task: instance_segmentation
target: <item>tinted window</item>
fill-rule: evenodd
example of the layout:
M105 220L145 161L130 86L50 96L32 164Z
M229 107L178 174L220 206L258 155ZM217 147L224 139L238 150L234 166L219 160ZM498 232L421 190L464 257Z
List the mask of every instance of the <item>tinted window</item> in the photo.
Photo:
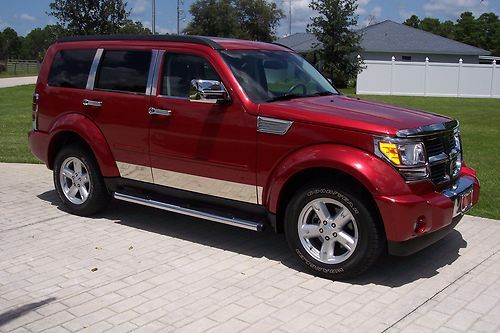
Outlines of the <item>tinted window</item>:
M212 80L221 81L217 73L208 61L201 57L193 55L174 53L167 53L165 56L162 74L161 95L169 96L182 97L188 98L190 89L191 80L195 79Z
M146 89L148 74L151 58L151 51L105 51L102 58L95 84L95 89L111 90L115 91L139 93L145 93Z
M48 79L48 84L52 86L84 89L86 86L87 80L96 50L94 49L81 49L77 50L63 50L58 52L54 58Z

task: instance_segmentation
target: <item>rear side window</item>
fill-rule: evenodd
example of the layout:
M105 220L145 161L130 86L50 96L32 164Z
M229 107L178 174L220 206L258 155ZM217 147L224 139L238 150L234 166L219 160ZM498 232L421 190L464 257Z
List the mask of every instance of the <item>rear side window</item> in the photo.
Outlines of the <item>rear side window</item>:
M151 58L151 51L105 51L103 55L97 76L95 85L95 89L109 90L114 91L123 92L140 93L144 94L146 90L149 69Z
M62 50L58 52L54 58L48 78L48 83L50 86L61 87L85 89L90 69L92 64L96 49L79 49L75 50Z
M176 97L188 98L192 79L213 80L221 81L215 70L207 60L199 56L187 54L175 53L166 53L165 55L163 68L161 90L161 95Z

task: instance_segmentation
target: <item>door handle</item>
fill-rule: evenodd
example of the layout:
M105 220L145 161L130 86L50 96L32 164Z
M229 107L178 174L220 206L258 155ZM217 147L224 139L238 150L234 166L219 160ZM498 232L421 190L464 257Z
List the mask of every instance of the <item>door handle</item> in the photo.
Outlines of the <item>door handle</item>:
M82 104L85 106L89 106L100 107L102 106L102 101L93 100L85 99L84 99Z
M170 116L172 112L171 110L160 109L158 108L150 107L148 110L149 115L155 115Z

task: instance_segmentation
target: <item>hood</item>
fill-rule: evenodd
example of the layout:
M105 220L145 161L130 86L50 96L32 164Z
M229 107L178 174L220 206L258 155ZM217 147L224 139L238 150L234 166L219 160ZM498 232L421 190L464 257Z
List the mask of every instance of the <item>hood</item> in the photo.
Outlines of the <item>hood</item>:
M341 128L379 134L394 135L399 130L411 129L449 121L448 117L427 112L388 105L381 103L351 98L341 95L301 98L285 101L279 101L260 105L259 115L269 117Z

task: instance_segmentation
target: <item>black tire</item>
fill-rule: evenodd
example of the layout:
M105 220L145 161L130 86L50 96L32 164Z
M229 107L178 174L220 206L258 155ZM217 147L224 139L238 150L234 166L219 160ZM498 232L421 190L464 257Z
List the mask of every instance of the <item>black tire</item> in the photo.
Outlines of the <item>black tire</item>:
M110 200L110 195L106 187L98 165L92 152L87 148L81 145L71 145L61 149L58 153L54 162L53 179L56 190L60 199L69 212L76 215L85 216L90 216L100 211L106 207ZM71 202L69 198L64 192L60 172L64 162L70 159L76 159L83 163L82 169L87 171L89 182L84 184L88 194L85 200L81 203ZM65 181L66 185L73 184L68 177Z
M358 190L354 187L343 184L311 182L300 189L294 194L287 207L285 217L285 232L288 244L294 254L309 271L318 276L335 280L351 278L361 274L369 268L379 259L385 247L385 239L384 232L377 220L377 214L373 212L373 208ZM325 200L329 206L328 211L340 211L347 208L353 218L344 226L350 230L341 230L342 234L351 233L357 241L351 252L335 242L339 237L336 229L319 229L322 225L315 210L318 206L315 202L321 202ZM330 253L340 252L342 258L342 251L345 251L347 257L342 261L330 263L328 258L321 258L323 242L327 239L327 231L334 250ZM299 218L302 222L307 215L313 228L317 228L322 231L319 238L299 236ZM335 202L343 205L345 207L336 206ZM306 244L309 248L308 250L303 243L310 239ZM315 219L319 224L312 224ZM356 223L356 231L354 231L354 223ZM308 207L312 207L306 214ZM331 222L332 228L336 224Z

